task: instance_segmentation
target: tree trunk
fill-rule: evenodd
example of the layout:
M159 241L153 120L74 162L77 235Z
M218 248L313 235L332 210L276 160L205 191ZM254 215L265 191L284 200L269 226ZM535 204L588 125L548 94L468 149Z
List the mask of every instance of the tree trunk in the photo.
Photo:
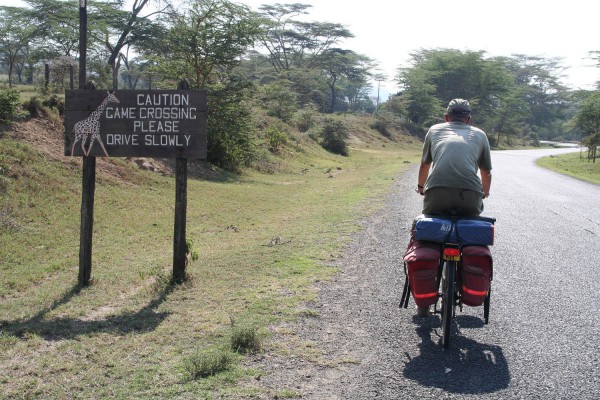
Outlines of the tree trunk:
M330 113L334 113L335 111L336 99L336 95L335 84L337 79L334 75L332 83L329 85L330 87L331 100L330 101Z

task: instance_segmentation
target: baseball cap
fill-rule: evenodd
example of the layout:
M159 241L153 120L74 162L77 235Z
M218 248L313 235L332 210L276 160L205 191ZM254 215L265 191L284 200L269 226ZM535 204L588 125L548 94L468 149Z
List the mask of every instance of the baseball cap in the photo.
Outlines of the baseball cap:
M447 113L455 115L466 115L470 114L471 110L470 103L466 100L458 98L451 100L447 108Z

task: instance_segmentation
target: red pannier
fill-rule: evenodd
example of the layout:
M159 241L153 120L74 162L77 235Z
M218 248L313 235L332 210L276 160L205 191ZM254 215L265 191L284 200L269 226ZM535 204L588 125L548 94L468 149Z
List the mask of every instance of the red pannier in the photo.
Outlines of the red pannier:
M462 250L461 283L461 293L462 301L465 305L472 306L481 306L484 302L486 296L490 288L490 283L492 278L493 264L491 252L487 246L465 246Z
M438 273L441 255L439 243L415 240L410 242L406 253L404 257L404 261L407 267L407 271L411 292L418 307L426 307L436 303L438 296Z

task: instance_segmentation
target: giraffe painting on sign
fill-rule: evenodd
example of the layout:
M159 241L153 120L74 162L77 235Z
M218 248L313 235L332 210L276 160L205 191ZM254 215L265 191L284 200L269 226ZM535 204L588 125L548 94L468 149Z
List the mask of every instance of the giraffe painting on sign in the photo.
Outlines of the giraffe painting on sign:
M120 102L113 92L109 91L107 97L102 102L87 118L76 123L74 127L75 138L72 147L71 155L73 156L76 143L81 141L81 147L84 155L88 156L95 141L97 140L105 154L108 158L108 154L100 136L100 118L108 103L120 103ZM85 146L88 140L90 137L89 146L86 151Z

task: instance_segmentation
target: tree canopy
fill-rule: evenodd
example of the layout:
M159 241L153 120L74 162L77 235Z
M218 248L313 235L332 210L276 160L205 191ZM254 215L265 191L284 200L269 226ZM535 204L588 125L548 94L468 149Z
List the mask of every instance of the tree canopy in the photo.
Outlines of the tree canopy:
M547 136L557 134L567 117L564 113L567 89L559 83L561 69L558 60L518 55L503 57L485 58L485 51L463 51L455 49L422 49L411 54L411 65L398 71L397 80L401 89L398 95L401 99L399 112L409 123L424 129L430 124L441 120L445 107L452 98L465 98L472 103L474 121L491 135L495 134L495 142L499 141L501 136L522 136L531 134Z
M562 72L561 59L534 57L521 54L489 58L484 51L437 48L413 50L408 66L398 69L396 80L400 91L385 101L371 95L372 87L383 78L377 70L377 61L343 47L344 41L354 36L344 25L328 21L308 21L311 5L300 3L263 5L256 11L230 0L187 0L174 5L168 0L89 0L87 72L100 88L174 88L183 77L195 87L209 90L209 145L216 156L212 161L233 170L250 161L257 144L262 140L252 127L252 107L262 107L268 115L290 124L296 115L314 110L323 113L348 112L376 113L378 129L388 136L390 126L422 136L430 124L441 121L447 103L456 96L468 99L472 103L474 122L488 133L492 144L517 137L539 139L595 137L589 128L594 110L600 106L587 91L573 92L561 85ZM0 70L8 76L9 86L16 82L40 84L45 63L57 70L76 65L79 55L78 10L72 3L59 0L25 0L27 7L0 7ZM590 56L600 64L600 51L591 51ZM57 91L65 88L65 82L53 86Z

